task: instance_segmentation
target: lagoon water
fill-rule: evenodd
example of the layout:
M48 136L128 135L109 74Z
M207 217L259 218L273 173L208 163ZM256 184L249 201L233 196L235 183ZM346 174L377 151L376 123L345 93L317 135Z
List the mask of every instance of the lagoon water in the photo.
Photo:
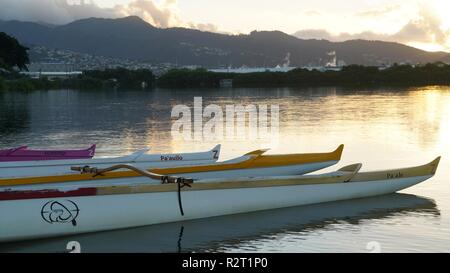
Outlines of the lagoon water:
M178 90L157 89L150 91L131 91L99 90L95 91L63 90L24 92L0 92L0 148L26 144L33 147L64 148L81 148L97 142L99 156L120 155L150 146L152 152L176 152L208 150L218 143L222 143L221 159L228 159L254 149L271 148L270 153L323 152L332 150L342 143L346 144L341 163L319 172L324 172L357 162L363 163L363 170L403 167L424 164L442 154L442 159L436 177L396 194L378 197L275 210L130 229L0 245L0 252L65 252L68 241L79 241L82 252L327 252L450 252L450 87L431 86L416 88L382 88L375 90L328 88L297 89L291 88ZM203 105L215 104L224 108L230 104L280 105L279 135L277 139L180 140L171 136L171 108L177 104L193 105L194 96L203 96Z

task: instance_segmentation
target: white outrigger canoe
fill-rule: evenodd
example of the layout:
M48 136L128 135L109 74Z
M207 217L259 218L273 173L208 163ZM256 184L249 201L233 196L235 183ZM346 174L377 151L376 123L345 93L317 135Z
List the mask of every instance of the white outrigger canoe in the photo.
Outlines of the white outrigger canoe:
M201 252L233 247L237 244L244 244L266 239L283 237L287 234L298 233L307 234L325 229L337 221L342 221L351 225L358 225L361 220L367 220L382 219L393 216L413 214L419 218L439 217L439 212L434 201L423 197L402 193L396 193L387 195L295 207L285 208L217 217L132 228L43 239L0 244L0 253L53 253L68 252L67 247L68 242L75 241L81 243L81 253L109 253L188 252Z
M435 174L440 158L436 159L428 164L416 167L372 172L359 172L361 164L350 165L331 173L316 175L263 177L228 179L205 179L195 180L157 175L130 167L134 171L138 172L141 176L125 178L108 178L107 180L123 180L122 184L81 187L72 182L68 183L17 186L3 189L0 193L0 242L42 238L142 226L248 212L358 198L388 194L407 188L430 178ZM116 168L110 168L105 170L91 169L98 176L105 175Z
M184 153L164 154L147 154L149 149L141 150L126 156L85 159L54 160L46 161L26 161L4 162L0 162L0 178L24 177L31 176L45 176L75 173L69 169L72 166L86 166L102 168L117 164L130 164L139 168L159 168L172 167L190 164L210 164L216 162L219 158L221 145L219 144L209 151L203 152Z

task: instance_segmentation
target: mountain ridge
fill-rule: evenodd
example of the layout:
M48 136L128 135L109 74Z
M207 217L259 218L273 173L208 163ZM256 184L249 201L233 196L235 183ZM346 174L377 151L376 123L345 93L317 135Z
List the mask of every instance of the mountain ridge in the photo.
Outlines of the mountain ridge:
M280 31L253 31L248 34L224 34L179 27L169 28L158 28L136 16L131 16L116 19L96 18L88 18L75 21L68 24L56 26L49 26L37 23L16 21L0 21L0 30L15 37L22 43L43 46L50 48L74 50L78 52L111 57L132 59L160 63L176 63L182 65L198 65L206 67L239 67L243 66L256 67L268 67L280 65L303 66L321 66L330 62L333 58L330 53L335 52L337 59L346 64L373 65L380 65L396 63L425 63L450 59L450 53L442 52L428 52L398 43L392 42L361 40L351 40L343 42L336 42L314 39L308 40L298 38Z

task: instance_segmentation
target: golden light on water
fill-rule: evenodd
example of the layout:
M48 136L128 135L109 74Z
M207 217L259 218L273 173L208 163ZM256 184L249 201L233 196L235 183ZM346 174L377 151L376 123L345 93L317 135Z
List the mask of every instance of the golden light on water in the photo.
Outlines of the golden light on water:
M355 153L354 158L367 156L358 154L360 150L370 150L375 155L383 151L388 152L395 149L407 151L418 148L422 151L430 151L449 150L450 144L446 139L450 139L450 93L448 89L437 87L417 88L407 91L371 93L362 92L334 95L336 92L318 90L313 93L298 93L293 90L287 90L282 98L278 98L271 101L264 98L253 97L244 99L249 103L276 103L280 105L280 117L279 140L277 144L272 143L266 139L262 140L239 140L219 139L215 141L188 141L171 139L171 143L161 143L157 146L161 147L170 145L173 151L206 150L219 143L223 144L223 155L227 158L239 155L250 150L264 148L271 148L272 153L288 153L318 151L327 151L342 143L347 144L347 152ZM220 105L228 102L217 98L211 102ZM153 142L153 146L159 141L150 137L148 141ZM391 159L396 155L389 155Z
M443 90L437 89L427 90L427 101L429 112L427 117L428 121L433 122L439 129L439 135L437 143L437 148L450 153L450 96L449 92L443 93Z

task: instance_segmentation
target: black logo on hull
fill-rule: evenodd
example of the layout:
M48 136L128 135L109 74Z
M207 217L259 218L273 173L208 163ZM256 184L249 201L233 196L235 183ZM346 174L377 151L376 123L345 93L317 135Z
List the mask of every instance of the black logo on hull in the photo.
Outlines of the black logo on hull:
M77 225L76 219L80 211L77 205L73 201L67 200L63 200L59 201L49 201L42 207L41 211L41 215L44 220L49 223L66 223L71 222L73 226Z

